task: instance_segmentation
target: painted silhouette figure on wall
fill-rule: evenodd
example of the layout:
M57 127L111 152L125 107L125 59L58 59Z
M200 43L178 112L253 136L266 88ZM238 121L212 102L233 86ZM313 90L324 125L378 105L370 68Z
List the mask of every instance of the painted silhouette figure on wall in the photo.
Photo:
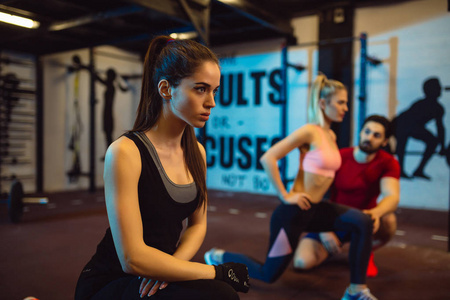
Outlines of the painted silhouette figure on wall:
M100 77L96 74L96 79L101 83L107 87L104 93L103 119L103 130L105 135L106 143L106 148L112 143L113 139L114 121L113 112L113 108L115 93L115 82L117 75L114 69L111 68L106 71L106 78L105 80ZM123 87L119 81L118 85L119 89L124 92L129 90L127 87Z
M427 78L423 85L423 90L426 98L421 99L416 102L409 108L394 118L393 123L395 131L395 136L397 141L396 152L401 169L401 177L406 178L418 177L430 180L430 176L426 175L424 171L427 163L435 152L438 145L442 145L438 154L445 155L445 130L443 124L443 116L445 111L442 105L438 102L438 98L441 96L442 88L438 77ZM420 163L411 176L405 173L404 167L406 146L409 138L413 138L424 142L426 147ZM437 137L426 128L426 124L435 119L437 130Z

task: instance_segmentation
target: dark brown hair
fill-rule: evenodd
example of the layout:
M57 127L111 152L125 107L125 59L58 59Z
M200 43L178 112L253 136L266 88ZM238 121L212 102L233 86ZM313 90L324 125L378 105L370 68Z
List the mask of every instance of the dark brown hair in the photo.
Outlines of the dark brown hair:
M159 94L157 86L160 80L166 79L172 87L177 87L183 78L191 76L205 61L211 61L219 65L218 59L214 53L205 46L197 42L189 40L174 40L167 36L158 36L151 41L145 57L140 100L134 125L132 131L145 131L151 129L156 123L160 116L162 108L162 98ZM200 198L199 207L206 203L206 181L205 172L206 164L199 150L193 126L187 125L184 131L181 141L181 145L183 149L185 162L197 186Z
M378 123L384 127L385 131L384 136L385 134L385 139L389 139L393 133L392 126L391 122L386 118L380 115L370 115L372 116L368 116L364 121L362 125L362 128L368 122L374 122Z

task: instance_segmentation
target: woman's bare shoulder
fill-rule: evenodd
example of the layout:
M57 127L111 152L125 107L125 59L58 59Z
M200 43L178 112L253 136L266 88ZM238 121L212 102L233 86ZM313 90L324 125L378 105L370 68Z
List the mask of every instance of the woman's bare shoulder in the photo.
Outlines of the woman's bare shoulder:
M116 160L120 158L124 158L134 160L133 158L140 158L139 150L136 145L132 140L124 136L122 136L116 140L112 143L111 143L106 152L105 161L109 159Z
M313 136L314 134L317 130L317 125L307 123L296 130L290 135L294 137L294 138L298 138L304 140L310 140Z

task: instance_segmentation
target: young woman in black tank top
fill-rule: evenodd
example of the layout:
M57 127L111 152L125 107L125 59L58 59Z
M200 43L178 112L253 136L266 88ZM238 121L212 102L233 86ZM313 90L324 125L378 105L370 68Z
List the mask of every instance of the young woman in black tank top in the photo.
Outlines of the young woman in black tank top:
M193 127L203 127L215 105L214 96L220 84L220 72L218 59L208 48L196 42L187 40L174 40L163 35L152 40L145 58L141 97L133 129L112 143L106 152L104 175L106 205L110 225L95 254L82 271L77 284L75 299L139 299L144 296L150 296L154 299L240 299L236 291L248 292L248 273L245 265L232 263L215 267L190 261L200 247L206 233L206 157L204 148L197 142ZM187 228L181 236L182 222L188 219Z

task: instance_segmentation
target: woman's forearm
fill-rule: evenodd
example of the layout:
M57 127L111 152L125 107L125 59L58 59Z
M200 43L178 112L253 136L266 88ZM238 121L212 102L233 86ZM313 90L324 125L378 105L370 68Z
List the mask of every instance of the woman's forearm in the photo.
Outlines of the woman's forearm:
M264 155L261 159L260 161L269 179L276 190L278 196L283 203L285 203L285 198L287 197L288 193L282 181L280 173L276 159L271 157L267 155Z
M177 249L174 254L174 256L180 259L189 260L193 258L200 248L204 240L206 233L206 225L200 224L196 224L194 225L188 226L183 234L180 239L179 245Z
M123 269L126 273L149 278L155 278L159 280L171 282L176 281L183 281L205 279L214 279L215 275L215 271L214 267L199 263L187 261L168 254L154 248L146 246L145 249L138 250L129 256Z

